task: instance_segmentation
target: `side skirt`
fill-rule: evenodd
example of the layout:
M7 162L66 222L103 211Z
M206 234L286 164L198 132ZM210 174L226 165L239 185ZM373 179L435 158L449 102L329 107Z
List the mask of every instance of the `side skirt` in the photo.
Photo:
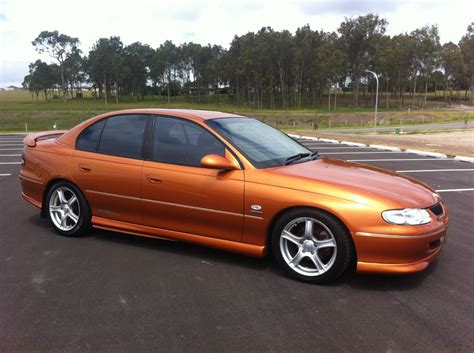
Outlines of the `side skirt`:
M205 246L254 257L260 258L264 256L266 252L266 247L244 243L221 239L208 237L186 233L134 224L93 216L91 221L93 226L97 228L130 234L146 237L177 241L181 241Z

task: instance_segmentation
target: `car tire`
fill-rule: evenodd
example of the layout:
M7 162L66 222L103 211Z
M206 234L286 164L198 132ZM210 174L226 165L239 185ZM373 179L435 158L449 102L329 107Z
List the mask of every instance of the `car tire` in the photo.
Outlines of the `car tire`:
M271 235L272 251L275 260L290 277L301 281L318 284L324 284L335 280L343 274L350 264L354 262L355 252L352 240L346 227L335 217L320 210L308 208L297 208L284 213L276 222Z
M91 213L90 208L85 198L80 190L73 184L65 181L61 181L53 185L49 190L46 199L46 213L50 224L57 233L64 236L75 237L83 235L89 232L91 228Z

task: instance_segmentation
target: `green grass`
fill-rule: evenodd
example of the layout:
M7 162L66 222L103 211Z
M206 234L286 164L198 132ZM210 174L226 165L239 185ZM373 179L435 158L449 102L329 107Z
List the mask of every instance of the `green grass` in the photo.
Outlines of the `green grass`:
M373 108L353 108L341 106L334 112L328 110L327 105L314 109L293 109L283 110L257 109L247 106L238 106L234 104L226 97L222 96L219 103L195 103L184 97L174 97L171 103L167 103L165 97L145 97L144 101L137 102L130 100L119 103L112 102L107 105L100 99L86 98L77 100L73 99L65 101L56 99L48 101L32 99L31 94L27 91L0 92L0 131L25 131L25 123L29 131L50 130L55 123L58 129L68 129L82 121L105 112L125 109L144 108L174 108L216 110L256 117L272 125L282 129L312 129L316 124L319 129L332 128L359 127L367 127L373 125ZM388 110L380 109L380 118L387 126L394 125L405 125L453 121L474 120L474 114L462 115L460 111L450 110L428 110L407 112L407 110ZM420 114L424 117L422 122L419 118Z

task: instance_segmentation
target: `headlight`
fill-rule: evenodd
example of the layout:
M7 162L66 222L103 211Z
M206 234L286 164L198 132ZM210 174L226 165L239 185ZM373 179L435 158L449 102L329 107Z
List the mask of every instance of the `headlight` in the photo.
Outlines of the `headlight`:
M401 209L399 210L389 210L382 212L383 219L389 223L400 225L419 225L428 223L432 220L429 214L425 209Z

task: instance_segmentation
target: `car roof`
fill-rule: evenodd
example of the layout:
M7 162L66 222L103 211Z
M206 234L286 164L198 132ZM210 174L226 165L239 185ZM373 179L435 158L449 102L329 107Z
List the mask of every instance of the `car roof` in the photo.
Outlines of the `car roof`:
M144 108L142 109L131 109L107 113L107 115L123 114L128 113L156 114L165 115L191 116L197 118L204 120L219 118L238 117L246 117L244 116L226 112L214 111L203 110L181 109L173 109L151 108Z
M183 109L171 109L149 108L143 108L141 109L132 109L109 112L89 119L77 125L57 139L58 142L71 147L74 146L76 138L81 131L88 126L99 120L116 115L135 114L147 114L151 115L153 114L187 118L191 120L203 120L234 117L239 118L247 118L243 116L230 113L214 111Z

